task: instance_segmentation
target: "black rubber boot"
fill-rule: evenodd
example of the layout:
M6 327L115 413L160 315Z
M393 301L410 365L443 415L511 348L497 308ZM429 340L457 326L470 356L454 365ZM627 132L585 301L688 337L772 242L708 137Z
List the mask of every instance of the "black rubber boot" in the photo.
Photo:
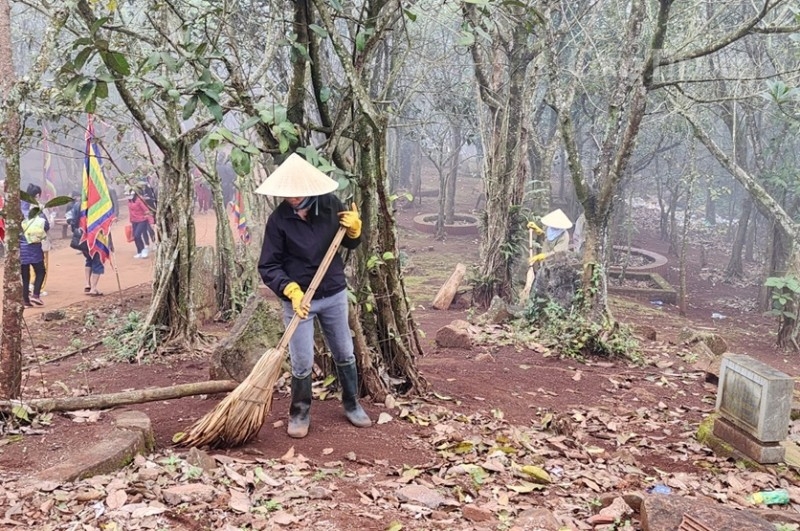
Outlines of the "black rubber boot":
M337 365L336 367L342 390L342 401L346 416L351 423L358 427L370 427L372 423L370 419L358 402L358 376L355 361L345 365Z
M290 416L287 430L287 434L291 437L296 438L302 438L307 435L310 423L310 410L312 398L312 381L310 374L302 379L292 376L291 387L291 403L289 412Z

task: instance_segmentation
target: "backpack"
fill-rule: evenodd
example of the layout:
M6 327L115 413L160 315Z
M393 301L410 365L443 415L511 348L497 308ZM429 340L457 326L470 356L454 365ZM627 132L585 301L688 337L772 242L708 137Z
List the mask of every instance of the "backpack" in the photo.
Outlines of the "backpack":
M80 243L83 235L83 230L79 227L73 229L72 237L70 243L70 247L77 250L83 250L83 248L88 248L86 242Z
M39 216L32 219L27 219L22 222L23 235L28 244L33 244L40 243L48 237L45 228L45 219Z

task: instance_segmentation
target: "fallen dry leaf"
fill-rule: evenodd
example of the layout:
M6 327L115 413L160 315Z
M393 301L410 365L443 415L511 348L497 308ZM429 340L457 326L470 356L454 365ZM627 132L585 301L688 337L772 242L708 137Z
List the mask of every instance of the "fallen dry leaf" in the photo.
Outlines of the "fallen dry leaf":
M118 509L124 505L128 497L125 491L120 489L110 492L106 498L105 502L109 509L114 510Z

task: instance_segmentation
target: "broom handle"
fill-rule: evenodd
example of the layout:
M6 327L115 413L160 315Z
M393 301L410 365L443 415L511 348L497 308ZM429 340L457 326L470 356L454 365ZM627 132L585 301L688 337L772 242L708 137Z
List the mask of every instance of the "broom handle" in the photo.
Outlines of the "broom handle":
M310 303L316 290L326 273L331 263L346 232L346 227L340 226L324 257L302 299L301 304L305 305ZM275 349L282 350L286 348L294 332L302 319L295 313Z
M529 227L529 258L533 258L533 229ZM532 263L531 266L532 268Z

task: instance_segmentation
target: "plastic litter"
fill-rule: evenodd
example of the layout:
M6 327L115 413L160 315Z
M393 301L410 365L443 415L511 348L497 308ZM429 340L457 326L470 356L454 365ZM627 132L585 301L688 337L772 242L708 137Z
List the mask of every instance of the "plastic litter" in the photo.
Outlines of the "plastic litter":
M765 491L761 491L751 494L748 498L749 501L755 504L774 505L785 505L790 503L790 497L788 491L784 489L777 489L779 490Z
M671 488L665 485L661 484L657 484L648 488L646 492L653 494L671 494L672 490Z
M725 315L717 312L715 312L711 314L712 319L725 319L726 317Z
M652 300L649 302L653 305L657 306L661 306L664 304L663 301L659 300Z

